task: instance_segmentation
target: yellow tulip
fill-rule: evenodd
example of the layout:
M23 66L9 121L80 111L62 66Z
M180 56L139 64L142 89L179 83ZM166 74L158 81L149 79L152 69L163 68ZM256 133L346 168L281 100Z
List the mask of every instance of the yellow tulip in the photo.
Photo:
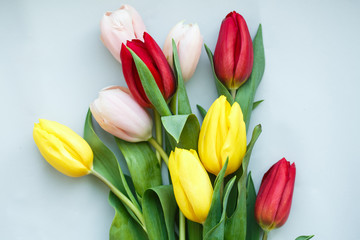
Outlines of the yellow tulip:
M202 223L205 221L209 212L212 198L213 190L209 177L205 169L201 163L195 150L188 150L176 148L174 153L172 150L169 159L169 169L174 190L175 197L179 207L185 217L195 222Z
M56 169L67 176L78 177L86 175L91 171L93 164L93 153L87 142L81 137L69 128L54 121L40 119L38 124L36 122L33 130L33 138L42 155L47 161L50 164Z
M225 175L235 172L240 166L246 151L246 129L241 109L238 103L235 102L231 107L225 96L220 96L212 105L205 117L201 128L199 137L198 148L200 158L205 168L210 172L216 175L219 173L225 163L227 158L229 158L227 168Z

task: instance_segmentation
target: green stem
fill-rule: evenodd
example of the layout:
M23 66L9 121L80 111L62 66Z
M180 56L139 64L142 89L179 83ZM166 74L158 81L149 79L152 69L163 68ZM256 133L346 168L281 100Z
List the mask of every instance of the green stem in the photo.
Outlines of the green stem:
M147 232L147 230L145 226L144 218L142 214L139 209L135 207L133 203L121 192L109 181L105 178L99 173L92 169L91 172L92 174L98 178L109 187L112 192L130 209L132 210L132 211L138 219L140 221L141 225L145 232Z
M150 138L148 141L156 150L159 153L166 164L168 167L168 156L162 147L158 143L154 138Z
M235 102L236 93L236 89L231 89L230 92L231 90L231 94Z
M181 211L180 209L179 212L179 240L183 240L187 239L185 237L185 218L182 212Z
M176 115L177 113L176 109L177 105L177 93L176 91L172 98L172 101L171 99L169 106L170 104L170 109L173 114Z
M156 130L156 140L159 145L162 146L162 132L161 117L159 113L155 110L154 111L155 126ZM161 165L161 157L159 152L156 152L156 154L160 167Z
M262 240L267 240L268 236L268 232L266 231L265 230L262 238Z

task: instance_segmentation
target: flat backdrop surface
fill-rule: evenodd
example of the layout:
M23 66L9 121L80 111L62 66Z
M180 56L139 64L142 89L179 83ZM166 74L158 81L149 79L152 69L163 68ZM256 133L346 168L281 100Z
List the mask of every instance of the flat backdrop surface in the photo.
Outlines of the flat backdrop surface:
M84 121L88 106L97 96L99 90L110 85L125 85L121 67L103 45L99 37L99 22L105 11L118 9L125 2L135 7L142 16L149 32L162 47L169 30L179 21L185 19L187 23L198 22L206 44L214 50L221 21L229 11L235 10L241 13L247 21L252 37L256 32L258 24L262 23L266 58L266 70L256 98L266 100L253 112L250 129L258 123L262 123L263 131L255 147L250 166L257 191L262 176L271 165L283 157L297 164L297 173L293 203L289 219L283 227L270 233L269 239L288 240L303 234L316 234L314 239L331 240L343 239L352 240L358 239L359 201L360 192L359 181L359 124L360 120L359 103L360 7L360 1L298 1L249 1L195 1L191 0L173 1L158 0L152 1L79 0L75 1L35 0L0 0L0 78L2 91L0 95L1 110L0 207L0 239L26 240L103 240L107 239L114 212L107 202L108 188L92 176L75 179L64 176L52 168L41 156L32 139L33 124L40 118L55 120L82 134ZM208 60L204 48L197 70L191 81L186 85L194 112L198 114L196 103L207 109L217 96ZM103 138L113 147L112 137L103 133Z

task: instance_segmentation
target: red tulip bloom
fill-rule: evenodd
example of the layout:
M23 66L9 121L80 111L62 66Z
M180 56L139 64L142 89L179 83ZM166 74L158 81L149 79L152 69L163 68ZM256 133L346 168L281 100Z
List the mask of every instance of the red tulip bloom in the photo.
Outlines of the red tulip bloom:
M296 172L295 163L291 164L284 158L283 158L272 166L266 173L263 178L257 197L255 205L255 217L261 228L267 232L275 228L281 227L286 221L289 215L291 206L294 186Z
M173 95L176 90L176 81L172 71L161 49L155 41L146 31L144 34L144 42L140 40L136 39L127 42L126 47L123 45L121 48L120 57L122 62L122 66L124 77L131 93L138 103L144 107L152 107L151 103L146 95L137 71L134 61L130 52L127 48L128 47L137 54L138 57L144 62L151 72L159 88L166 101Z
M216 74L219 79L228 89L235 90L241 86L249 77L252 71L253 63L253 50L252 41L246 22L242 16L234 11L226 16L221 25L219 35L214 54L214 65Z

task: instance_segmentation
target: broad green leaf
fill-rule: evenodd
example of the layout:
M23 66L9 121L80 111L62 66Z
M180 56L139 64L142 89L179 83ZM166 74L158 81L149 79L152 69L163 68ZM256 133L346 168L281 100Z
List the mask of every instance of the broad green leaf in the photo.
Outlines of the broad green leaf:
M222 203L221 194L221 189L223 185L225 173L228 163L228 159L227 159L222 169L219 173L215 180L213 193L211 205L208 216L203 225L203 235L205 236L220 222L222 213L222 206L221 201Z
M300 236L295 239L296 240L308 240L314 237L314 235L309 235L311 236Z
M129 48L128 48L134 60L140 79L146 95L155 108L161 116L167 116L171 115L171 113L166 102L161 93L161 92L158 87L153 76L148 68L144 62Z
M239 103L243 113L245 123L247 130L249 125L251 114L253 107L254 98L256 93L257 88L261 81L265 68L265 59L261 24L260 24L256 35L253 41L254 60L252 72L250 77L237 91L235 101Z
M172 185L163 185L146 190L143 200L143 212L146 226L148 234L150 240L167 240L175 240L174 225L175 215L177 208L176 202L174 197Z
M251 140L247 147L247 151L243 159L242 165L236 173L237 178L238 180L237 185L238 195L237 200L237 204L234 212L226 222L225 233L225 239L228 240L236 239L241 240L245 240L246 236L246 228L247 230L246 222L247 218L246 201L246 189L247 169L252 151L253 147L261 132L261 125L258 125L254 128Z
M207 46L205 43L204 46L206 50L213 72L213 75L214 77L217 90L219 96L222 95L223 95L227 98L228 102L232 105L234 101L234 100L229 91L228 90L217 77L215 71L213 59L213 55L211 51Z
M246 193L247 199L246 199L247 219L247 223L246 240L259 240L261 230L255 219L254 210L256 198L256 193L253 181L251 176L251 172L249 172L247 180Z
M109 202L111 206L115 209L115 215L112 223L110 228L109 239L112 240L124 240L122 239L131 240L147 240L148 238L145 232L139 224L133 219L132 219L124 206L120 200L110 191L109 198Z
M200 129L200 125L198 120L194 114L188 115L182 115L166 116L161 118L164 127L169 136L169 140L172 145L173 150L175 147L186 149L192 149L197 150L198 140Z
M207 112L204 108L199 105L197 105L197 107L203 119L204 118L205 118Z
M209 231L207 233L204 238L204 240L215 240L213 239L223 240L224 238L225 226L226 212L227 205L230 193L235 181L236 177L235 175L226 185L225 188L224 193L223 204L222 202L223 208L221 218L219 223L213 228Z
M260 100L253 103L252 111L253 110L259 106L260 104L261 103L265 100Z
M172 39L173 57L174 69L177 80L177 86L178 84L177 93L178 109L177 114L182 115L186 114L190 114L192 113L190 104L184 83L182 75L180 63L179 59L176 45L174 39Z
M127 163L128 168L134 185L137 193L141 196L143 196L144 192L148 189L162 184L161 171L158 161L155 154L148 143L146 142L130 143L120 139L116 138L116 142L124 157Z
M187 231L187 238L185 239L192 240L201 240L203 235L203 228L201 224L194 222L193 222L190 220L186 219Z

